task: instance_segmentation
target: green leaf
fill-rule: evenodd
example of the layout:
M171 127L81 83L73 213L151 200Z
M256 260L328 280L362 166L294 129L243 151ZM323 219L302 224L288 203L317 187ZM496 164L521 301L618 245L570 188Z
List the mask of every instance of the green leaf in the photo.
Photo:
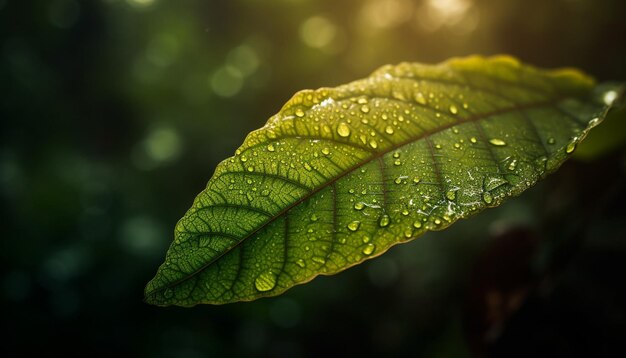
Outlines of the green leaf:
M151 304L190 306L200 303L220 304L277 295L293 286L310 281L319 274L331 275L386 252L391 246L414 239L428 231L443 229L456 221L502 203L506 198L518 195L564 163L590 129L600 123L623 89L614 85L596 86L590 77L571 69L546 71L523 65L511 57L473 57L451 60L435 66L409 63L382 67L369 77L339 87L300 91L260 129L250 133L234 156L218 164L214 175L175 228L175 239L154 279L147 284L144 298Z

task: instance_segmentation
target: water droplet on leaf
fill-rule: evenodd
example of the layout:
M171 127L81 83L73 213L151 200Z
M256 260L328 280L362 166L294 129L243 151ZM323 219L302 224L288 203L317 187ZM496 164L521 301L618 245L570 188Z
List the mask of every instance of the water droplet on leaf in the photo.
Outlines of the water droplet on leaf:
M363 249L362 251L364 255L370 255L374 252L376 247L375 246L374 244L367 244Z
M351 231L357 231L359 228L361 223L358 221L353 221L347 225L347 228Z
M383 215L379 221L380 228L381 227L385 227L389 225L390 221L390 219L388 215Z
M495 146L505 146L506 144L506 142L504 140L496 138L493 138L489 140L489 143Z
M509 182L505 179L500 177L485 177L484 181L483 182L484 190L489 191L491 191L499 187L508 183Z
M261 292L265 292L271 290L275 287L276 283L276 275L270 270L260 274L255 280L254 284L256 289Z
M418 92L415 96L415 101L420 104L422 105L426 105L427 102L425 96L420 92Z
M350 134L350 128L346 123L342 122L338 125L337 129L337 133L342 137L348 137Z

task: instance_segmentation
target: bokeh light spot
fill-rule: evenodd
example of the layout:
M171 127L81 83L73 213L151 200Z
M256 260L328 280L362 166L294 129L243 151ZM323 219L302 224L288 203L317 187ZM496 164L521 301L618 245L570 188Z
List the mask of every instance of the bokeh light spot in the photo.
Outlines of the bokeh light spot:
M165 245L167 241L167 236L165 232L157 221L148 216L140 215L129 219L123 224L120 239L120 243L123 249L135 255L149 257L154 256L158 256L161 250Z
M389 28L399 25L407 21L411 18L413 10L413 4L407 0L371 0L364 5L361 11L360 16L362 27Z
M134 148L132 155L132 159L136 167L145 170L150 170L155 168L160 165L170 163L178 158L182 150L182 142L178 133L172 128L165 126L157 126L148 133L145 139Z
M227 61L228 65L229 65L237 69L244 76L249 76L253 74L258 69L259 65L259 58L257 54L254 49L249 46L244 44L230 51Z
M240 92L243 86L243 75L239 69L229 65L217 69L210 78L210 85L212 89L218 96L225 97L231 97Z
M337 33L337 28L328 18L321 16L314 16L309 18L304 22L302 24L300 28L300 38L306 45L315 48L322 48L330 45L335 38Z
M478 23L478 13L475 9L471 0L426 0L418 10L416 18L418 24L423 30L430 31L435 31L445 27L451 28L460 33L465 33L473 31L476 27Z

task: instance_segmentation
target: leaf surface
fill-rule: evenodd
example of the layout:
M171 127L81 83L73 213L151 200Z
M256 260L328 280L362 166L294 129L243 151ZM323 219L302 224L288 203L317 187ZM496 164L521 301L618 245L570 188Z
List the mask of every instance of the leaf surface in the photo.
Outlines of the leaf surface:
M474 56L433 65L409 63L382 67L367 78L337 87L300 91L260 129L249 134L234 156L219 164L213 176L175 228L175 238L161 267L145 289L145 300L151 304L190 306L200 303L220 304L277 295L297 284L308 282L319 274L333 274L381 254L394 245L414 239L428 231L444 229L457 220L480 212L524 191L563 163L590 129L600 123L619 94L618 86L596 86L593 79L577 71L567 69L546 71L523 65L513 58L502 56L487 58Z

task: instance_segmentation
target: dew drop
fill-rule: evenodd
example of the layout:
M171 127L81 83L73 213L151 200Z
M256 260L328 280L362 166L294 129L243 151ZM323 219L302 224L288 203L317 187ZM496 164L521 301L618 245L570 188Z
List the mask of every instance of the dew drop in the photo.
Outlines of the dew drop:
M313 261L320 264L325 264L326 262L325 258L317 256L313 256L315 257L312 257L312 261Z
M273 152L275 151L275 147L271 144L270 143L267 147L267 149L269 152Z
M359 211L364 209L364 205L365 206L363 202L358 202L354 204L354 208L355 210L359 210Z
M388 134L393 134L394 132L394 131L393 127L389 126L386 126L385 131Z
M411 238L413 235L413 230L411 228L407 228L404 233L404 236L407 238Z
M276 285L276 275L270 271L262 272L256 279L254 283L257 290L261 292L271 291Z
M348 137L350 134L350 128L346 123L342 122L338 125L337 129L337 133L342 137Z
M419 221L415 221L413 224L413 225L416 229L420 229L422 227L422 223Z
M589 127L592 128L596 126L602 122L603 120L603 118L597 117L589 121Z
M369 145L374 149L376 149L378 146L377 142L375 141L377 140L372 139L369 141Z
M367 98L363 97L362 97L358 99L357 103L360 104L367 104L368 102Z
M453 114L457 114L458 112L458 108L454 105L450 105L449 107L449 111Z
M304 167L307 171L311 171L312 169L311 165L310 164L305 162L303 166L304 166Z
M407 216L409 215L409 211L407 209L403 209L401 213L403 216Z
M365 244L369 242L370 241L370 237L366 235L362 238L362 242Z
M516 159L512 159L507 168L508 170L513 171L514 171L517 165L517 161Z
M471 137L470 140L471 143L477 143L477 139L475 137Z
M441 224L441 220L438 218L437 217L434 221L434 222L436 225L440 225Z
M360 226L360 221L353 221L347 225L347 227L349 230L354 232L358 230Z
M324 155L329 155L330 153L330 149L328 147L324 147L321 151Z
M396 152L398 151L394 152L392 156L394 157L392 158L399 158L400 156L400 152Z
M360 106L362 107L360 108L363 113L369 113L370 111L370 110L369 106L365 105L362 105L364 106Z
M382 227L387 227L390 223L390 219L388 215L383 215L379 221L379 226Z
M241 156L240 158L241 162L246 162L248 160L246 156Z
M400 177L397 178L393 181L397 184L401 184L402 182L402 178Z
M446 198L451 201L454 201L456 198L456 191L454 190L448 190L446 193Z
M505 179L500 177L485 177L483 183L484 189L487 191L491 191L499 187L508 183L509 182Z
M493 138L489 140L489 143L495 146L505 146L506 144L506 142L504 140L496 138Z
M418 92L415 96L415 101L418 103L422 105L426 105L427 102L425 97L422 92Z
M396 159L394 162L394 165L399 166L401 165L401 163L400 159Z
M312 214L310 218L310 220L314 222L318 220L318 218L316 214Z
M493 198L491 194L489 192L485 192L484 194L483 192L483 199L486 204L491 204L493 202Z
M420 182L421 180L420 178L416 177L414 177L413 180L414 183L416 184Z
M299 267L304 268L306 265L303 259L298 259L296 262L296 263Z
M368 244L363 248L362 253L365 255L370 255L374 252L376 248L374 244Z
M568 143L566 147L566 153L569 154L573 153L576 148L577 143L575 141L571 141L573 142Z
M551 137L550 136L547 140L547 143L551 145L554 145L556 142L555 138Z
M250 166L247 168L248 172L253 172L254 171L254 167L252 166Z
M302 109L298 108L297 110L296 108L295 115L298 117L303 117L305 113L304 112Z
M604 103L607 105L612 105L615 100L617 99L618 95L617 91L611 90L604 93L603 98Z

